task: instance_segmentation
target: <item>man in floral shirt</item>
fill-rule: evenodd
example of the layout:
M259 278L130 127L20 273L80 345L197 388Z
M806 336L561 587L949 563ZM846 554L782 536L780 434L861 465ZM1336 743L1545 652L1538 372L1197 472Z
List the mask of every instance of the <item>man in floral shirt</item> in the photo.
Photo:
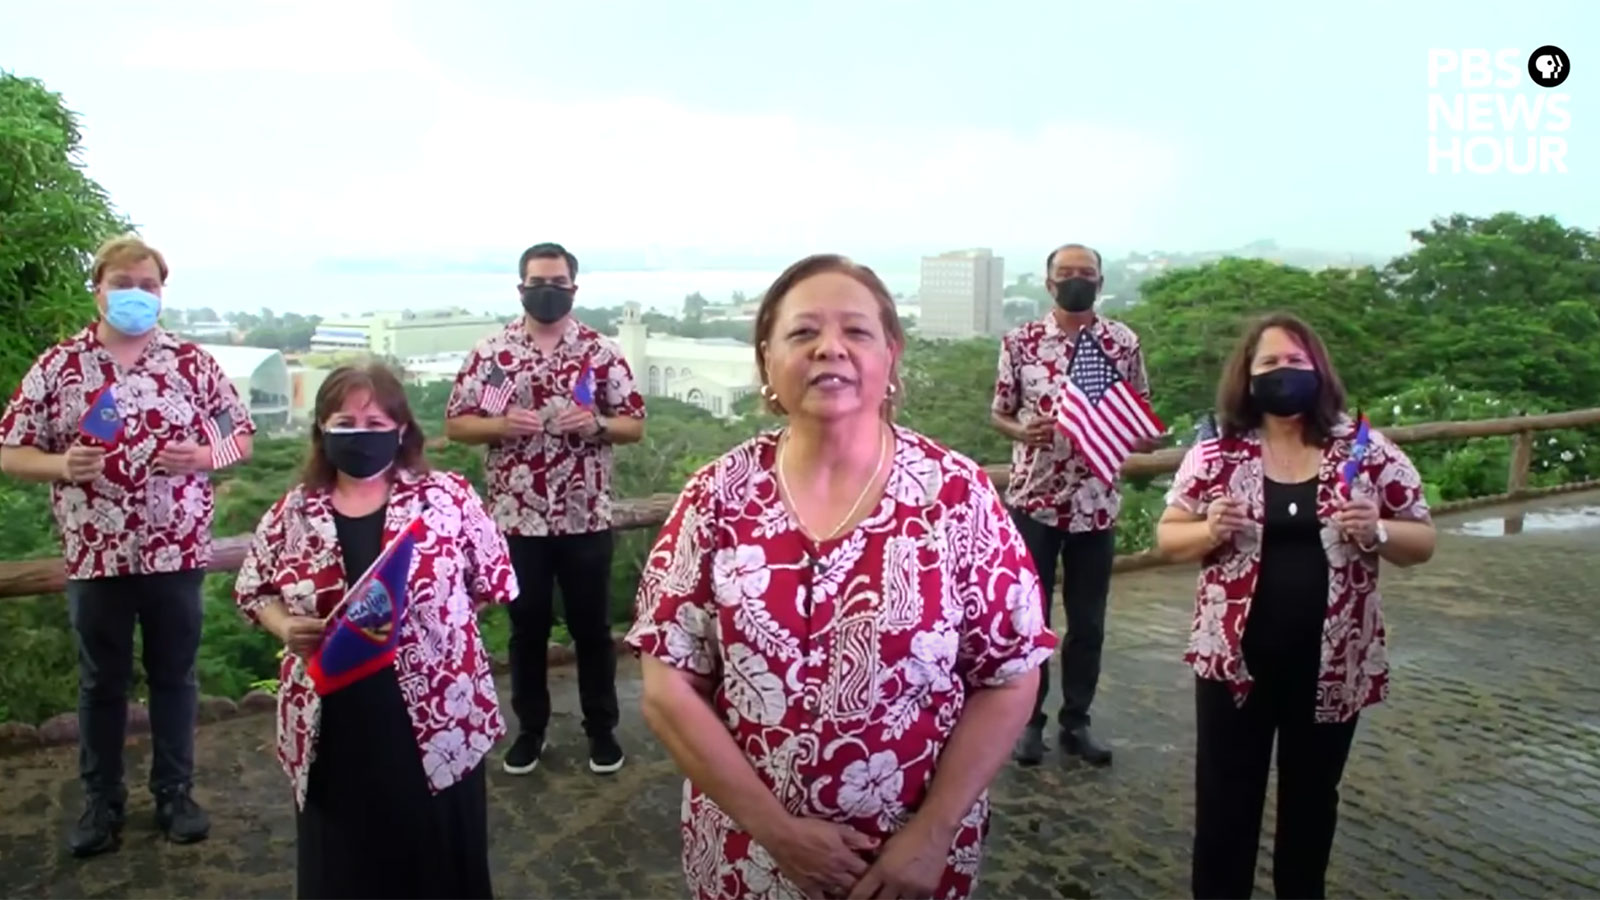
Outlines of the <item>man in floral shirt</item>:
M646 409L630 368L616 344L571 316L579 263L558 243L530 246L519 261L519 290L525 315L475 347L459 373L447 407L447 435L455 441L487 445L488 508L506 536L521 595L511 604L512 705L521 728L502 765L511 775L533 772L543 754L550 711L546 664L555 586L559 586L578 665L579 693L589 745L589 767L604 775L621 769L625 758L614 734L619 715L615 682L616 652L611 630L610 588L612 553L612 445L641 441Z
M1057 563L1060 559L1067 632L1061 656L1063 704L1058 723L1063 751L1100 766L1111 763L1112 751L1089 733L1089 710L1098 682L1108 594L1115 551L1115 529L1121 503L1117 485L1105 483L1091 472L1082 454L1055 425L1059 407L1064 401L1075 343L1080 330L1088 327L1124 378L1148 399L1150 392L1138 336L1125 325L1095 314L1094 306L1104 283L1100 253L1080 244L1066 244L1048 255L1046 285L1056 304L1047 316L1014 329L1003 337L991 414L993 425L1015 443L1006 497L1041 578L1046 621L1050 619ZM1044 703L1049 687L1048 671L1041 674L1036 710L1017 747L1016 760L1023 765L1037 765L1043 758ZM1144 442L1136 450L1152 450L1156 442Z
M86 808L68 840L75 855L88 856L116 848L125 817L123 755L136 619L141 629L153 742L150 787L156 798L156 822L170 839L184 844L204 839L210 830L207 816L190 797L198 697L195 664L202 623L202 584L211 555L212 491L207 472L249 456L254 428L247 407L213 357L157 325L168 267L160 254L133 236L107 242L93 260L92 283L100 319L46 351L26 374L0 420L0 469L16 478L51 484L53 512L64 543L69 610L79 645L80 774L85 786Z

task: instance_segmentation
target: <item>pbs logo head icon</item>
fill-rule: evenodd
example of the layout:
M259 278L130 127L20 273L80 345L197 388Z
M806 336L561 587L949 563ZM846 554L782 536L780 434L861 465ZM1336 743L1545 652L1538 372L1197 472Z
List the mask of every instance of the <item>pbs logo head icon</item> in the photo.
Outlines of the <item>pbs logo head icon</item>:
M1528 60L1527 66L1530 79L1535 85L1545 88L1556 88L1566 81L1570 73L1570 58L1562 49L1553 45L1544 45L1533 51Z

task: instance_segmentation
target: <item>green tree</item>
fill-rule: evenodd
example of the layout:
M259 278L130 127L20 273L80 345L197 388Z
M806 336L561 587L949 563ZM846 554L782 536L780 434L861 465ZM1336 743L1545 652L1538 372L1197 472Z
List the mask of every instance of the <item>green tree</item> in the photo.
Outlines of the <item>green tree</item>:
M0 323L0 381L9 393L44 348L85 325L96 315L92 295L86 290L94 251L101 242L132 227L115 212L103 188L85 174L79 155L82 149L77 115L39 81L0 71Z

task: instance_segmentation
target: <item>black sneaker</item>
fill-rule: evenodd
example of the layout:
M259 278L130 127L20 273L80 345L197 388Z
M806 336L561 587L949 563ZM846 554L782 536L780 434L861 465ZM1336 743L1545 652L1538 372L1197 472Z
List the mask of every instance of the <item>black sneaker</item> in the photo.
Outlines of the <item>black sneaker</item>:
M188 788L162 791L156 798L156 818L158 827L171 842L182 844L189 844L205 840L209 834L209 816L192 798Z
M1066 755L1080 757L1090 764L1096 766L1105 766L1111 764L1113 756L1111 749L1096 739L1089 731L1087 727L1081 727L1067 731L1063 731L1060 736L1062 748Z
M1042 761L1046 750L1042 726L1035 726L1029 725L1025 729L1017 744L1013 756L1014 760L1021 766L1027 767L1039 765Z
M120 846L121 831L125 820L125 809L122 803L102 795L87 799L84 811L69 835L69 846L74 856L84 858L115 850Z
M547 746L547 740L541 735L523 733L518 736L512 746L505 755L502 766L507 773L515 775L524 775L532 772L538 766L543 752Z
M592 772L599 774L610 774L619 770L624 766L625 756L613 733L608 732L590 738L590 750L589 767Z

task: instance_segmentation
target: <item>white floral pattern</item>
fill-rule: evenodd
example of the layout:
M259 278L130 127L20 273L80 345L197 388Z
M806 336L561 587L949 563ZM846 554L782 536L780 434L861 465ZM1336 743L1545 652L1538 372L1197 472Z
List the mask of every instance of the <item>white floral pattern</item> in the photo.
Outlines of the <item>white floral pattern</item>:
M410 569L407 615L402 624L395 664L427 777L434 793L451 786L480 762L505 731L489 661L478 630L473 604L510 603L519 592L504 539L468 481L456 474L400 472L395 478L385 519L385 542L421 511L424 527ZM259 623L259 610L276 599L295 615L327 615L344 592L346 579L329 492L296 487L264 515L235 581L236 602L247 617ZM280 670L277 748L280 761L291 781L297 805L303 806L320 722L320 701L298 656L287 656Z
M715 680L714 705L760 778L791 813L845 823L869 835L887 837L905 825L926 794L939 757L972 690L1009 681L1048 660L1058 640L1043 624L1037 573L991 482L974 462L905 428L897 428L892 467L880 504L850 533L818 546L804 535L778 498L774 475L776 432L755 437L697 472L678 499L646 562L628 641L638 651ZM692 784L686 784L683 808L684 864L688 885L699 900L799 897L767 852ZM976 876L988 820L987 795L977 801L953 843L939 896L966 897Z
M1250 525L1205 558L1198 580L1192 630L1184 659L1200 677L1228 682L1239 705L1245 703L1253 682L1245 664L1241 642L1255 591L1260 562L1260 530L1266 518L1261 436L1256 431L1237 438L1221 438L1208 442L1217 452L1203 465L1185 465L1188 475L1171 485L1166 504L1203 516L1211 501L1227 495L1243 502ZM1379 558L1343 538L1332 521L1340 494L1339 468L1349 459L1355 425L1346 415L1334 427L1333 438L1324 449L1318 475L1317 506L1329 568L1328 593L1315 721L1323 723L1347 721L1365 707L1384 701L1388 690L1386 636L1378 587ZM1381 517L1422 522L1432 521L1420 476L1404 452L1375 429L1354 489L1377 498ZM1190 448L1191 455L1203 452L1203 444Z
M1043 448L1020 443L1013 444L1011 470L1006 495L1008 505L1043 523L1077 533L1113 528L1122 508L1119 488L1095 476L1074 444L1057 430L1052 446ZM1065 398L1076 336L1065 333L1050 314L1020 326L1007 333L1002 340L992 410L1000 415L1017 416L1024 422L1054 417ZM1139 338L1127 325L1097 315L1090 329L1123 377L1148 400L1150 389Z
M162 448L182 440L204 444L203 423L226 412L241 431L254 435L256 428L242 399L215 359L196 345L158 328L141 358L126 371L116 362L92 325L47 350L27 372L0 419L0 445L34 447L46 453L64 453L79 437L82 417L102 387L112 384L123 427L121 436L107 449L104 474L87 484L52 483L52 508L63 544L67 578L86 579L203 569L210 563L212 548L213 489L205 471L181 476L161 475L155 461Z
M607 442L545 432L490 445L485 460L489 506L504 534L522 536L586 534L611 528L613 448ZM598 415L646 418L645 404L629 365L615 342L574 318L549 356L535 346L520 318L476 346L460 370L446 408L447 417L483 414L482 394L493 366L498 366L514 384L511 405L541 413L547 423L574 404L571 393L586 360L595 372L595 401Z

